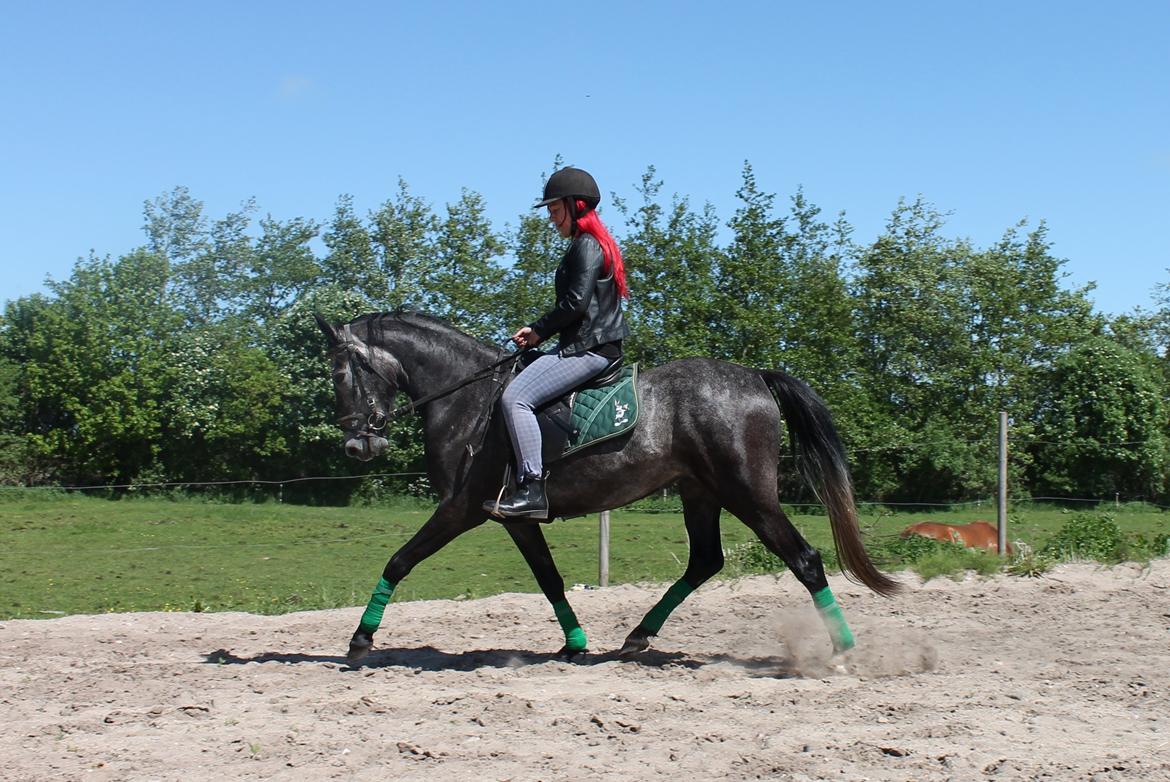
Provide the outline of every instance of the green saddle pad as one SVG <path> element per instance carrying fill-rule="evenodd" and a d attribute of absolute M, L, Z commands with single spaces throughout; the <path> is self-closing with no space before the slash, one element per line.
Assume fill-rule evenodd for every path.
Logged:
<path fill-rule="evenodd" d="M 583 448 L 629 432 L 636 424 L 639 413 L 637 385 L 637 363 L 624 366 L 615 381 L 600 388 L 585 389 L 574 394 L 571 401 L 570 435 L 562 455 L 567 455 Z"/>

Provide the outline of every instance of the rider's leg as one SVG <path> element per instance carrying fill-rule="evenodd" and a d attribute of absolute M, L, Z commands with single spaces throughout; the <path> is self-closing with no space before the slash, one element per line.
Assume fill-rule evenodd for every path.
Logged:
<path fill-rule="evenodd" d="M 594 377 L 608 365 L 609 359 L 589 352 L 572 356 L 563 356 L 553 353 L 542 356 L 522 371 L 505 390 L 501 401 L 503 416 L 511 438 L 516 457 L 517 477 L 520 488 L 516 494 L 500 502 L 498 509 L 501 515 L 547 518 L 548 501 L 544 496 L 540 429 L 535 414 L 535 409 Z"/>
<path fill-rule="evenodd" d="M 608 358 L 589 352 L 572 356 L 561 356 L 555 353 L 546 354 L 525 368 L 504 391 L 501 403 L 505 421 L 515 450 L 518 476 L 542 476 L 541 435 L 534 411 L 538 407 L 554 399 L 593 377 L 608 365 Z"/>

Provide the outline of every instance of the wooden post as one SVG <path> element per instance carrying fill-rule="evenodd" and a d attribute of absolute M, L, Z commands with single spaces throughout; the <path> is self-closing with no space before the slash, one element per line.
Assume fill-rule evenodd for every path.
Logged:
<path fill-rule="evenodd" d="M 609 574 L 610 521 L 610 513 L 607 509 L 599 514 L 599 586 L 604 587 L 608 586 Z"/>
<path fill-rule="evenodd" d="M 1007 460 L 1008 438 L 1008 420 L 1006 412 L 1002 411 L 999 414 L 999 448 L 998 477 L 997 528 L 997 540 L 998 552 L 1002 557 L 1007 549 Z"/>

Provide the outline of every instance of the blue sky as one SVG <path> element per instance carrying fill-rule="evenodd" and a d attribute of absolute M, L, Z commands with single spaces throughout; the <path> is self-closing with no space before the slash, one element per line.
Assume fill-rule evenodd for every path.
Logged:
<path fill-rule="evenodd" d="M 497 229 L 527 210 L 555 156 L 593 171 L 605 192 L 628 197 L 648 165 L 655 165 L 665 191 L 712 203 L 723 221 L 731 217 L 744 161 L 751 161 L 760 187 L 785 201 L 798 187 L 830 217 L 843 210 L 862 241 L 874 239 L 900 198 L 921 196 L 950 215 L 946 233 L 988 246 L 1019 220 L 1047 221 L 1055 256 L 1066 258 L 1069 287 L 1095 281 L 1097 308 L 1113 314 L 1153 305 L 1153 286 L 1170 281 L 1170 2 L 1142 2 L 624 2 L 518 3 L 508 2 L 202 2 L 18 3 L 6 7 L 0 37 L 0 302 L 43 290 L 44 278 L 67 279 L 75 259 L 90 252 L 117 257 L 143 243 L 142 203 L 182 184 L 217 219 L 254 196 L 263 216 L 328 219 L 340 194 L 350 194 L 363 215 L 394 195 L 399 176 L 439 210 L 467 187 L 483 194 Z"/>

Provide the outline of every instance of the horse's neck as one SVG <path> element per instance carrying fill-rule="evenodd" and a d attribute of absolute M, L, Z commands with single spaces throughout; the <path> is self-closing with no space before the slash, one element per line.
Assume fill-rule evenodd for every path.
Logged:
<path fill-rule="evenodd" d="M 452 329 L 445 329 L 435 324 L 419 325 L 401 321 L 394 321 L 380 329 L 372 327 L 369 337 L 372 343 L 387 350 L 399 361 L 406 375 L 406 383 L 402 390 L 414 399 L 436 392 L 453 384 L 491 363 L 495 356 L 493 349 Z"/>

